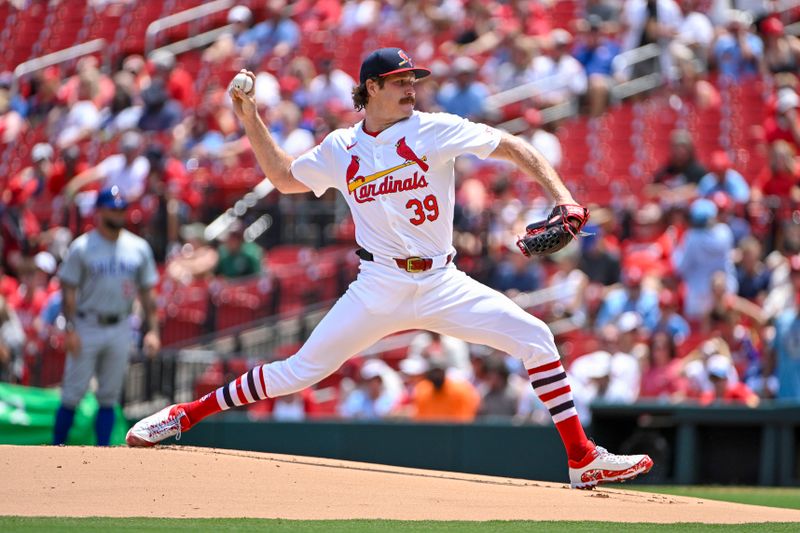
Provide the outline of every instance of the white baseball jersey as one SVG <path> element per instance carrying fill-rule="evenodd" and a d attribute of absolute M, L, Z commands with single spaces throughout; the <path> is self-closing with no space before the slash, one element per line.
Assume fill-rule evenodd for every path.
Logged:
<path fill-rule="evenodd" d="M 395 124 L 374 136 L 364 132 L 362 121 L 350 128 L 337 130 L 328 135 L 320 145 L 296 159 L 291 166 L 292 175 L 320 197 L 330 187 L 338 189 L 346 198 L 354 217 L 357 243 L 372 254 L 390 258 L 403 258 L 411 256 L 432 257 L 453 252 L 452 241 L 454 205 L 454 161 L 457 156 L 468 153 L 486 159 L 500 143 L 500 130 L 445 113 L 427 113 L 415 111 L 411 117 Z"/>

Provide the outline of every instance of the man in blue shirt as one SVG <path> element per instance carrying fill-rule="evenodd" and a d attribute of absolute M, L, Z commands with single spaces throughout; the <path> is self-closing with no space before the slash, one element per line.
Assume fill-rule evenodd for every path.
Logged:
<path fill-rule="evenodd" d="M 759 65 L 763 58 L 764 46 L 762 40 L 756 35 L 749 31 L 752 21 L 751 15 L 744 11 L 730 10 L 727 28 L 728 32 L 720 36 L 713 47 L 712 57 L 721 76 L 732 81 L 737 81 L 743 78 L 757 75 L 759 71 Z"/>
<path fill-rule="evenodd" d="M 750 194 L 749 186 L 743 176 L 737 171 L 731 168 L 731 162 L 724 150 L 717 150 L 711 153 L 711 160 L 709 166 L 710 172 L 703 177 L 698 184 L 697 189 L 699 194 L 704 197 L 710 197 L 715 193 L 719 191 L 726 193 L 735 202 L 739 204 L 745 203 L 749 200 Z"/>
<path fill-rule="evenodd" d="M 488 91 L 486 87 L 475 79 L 478 66 L 473 59 L 466 57 L 459 57 L 453 63 L 452 69 L 455 81 L 445 84 L 440 90 L 436 97 L 437 101 L 444 111 L 472 120 L 480 120 L 485 110 L 485 100 L 488 95 Z"/>
<path fill-rule="evenodd" d="M 602 21 L 598 15 L 590 15 L 587 20 L 588 31 L 586 32 L 582 41 L 573 51 L 573 55 L 584 67 L 588 80 L 587 100 L 590 116 L 597 116 L 603 113 L 608 103 L 608 95 L 613 82 L 613 69 L 612 64 L 614 59 L 621 51 L 620 46 L 614 41 L 603 36 L 601 29 Z"/>

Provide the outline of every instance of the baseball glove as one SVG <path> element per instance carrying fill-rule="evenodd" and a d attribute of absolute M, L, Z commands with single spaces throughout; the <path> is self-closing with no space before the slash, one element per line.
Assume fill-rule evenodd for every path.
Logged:
<path fill-rule="evenodd" d="M 572 239 L 582 235 L 581 231 L 589 217 L 589 212 L 585 207 L 574 204 L 562 204 L 554 207 L 548 218 L 528 225 L 526 234 L 518 239 L 517 245 L 526 257 L 547 255 L 555 252 L 565 247 Z"/>

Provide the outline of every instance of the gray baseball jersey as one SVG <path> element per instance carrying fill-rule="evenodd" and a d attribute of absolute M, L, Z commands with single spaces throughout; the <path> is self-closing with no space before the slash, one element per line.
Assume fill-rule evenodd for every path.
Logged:
<path fill-rule="evenodd" d="M 71 245 L 67 256 L 59 272 L 60 282 L 78 288 L 77 301 L 77 311 L 105 315 L 129 315 L 138 290 L 151 288 L 158 282 L 158 276 L 152 251 L 148 243 L 143 239 L 123 229 L 116 242 L 106 240 L 96 230 L 82 235 L 75 239 Z"/>
<path fill-rule="evenodd" d="M 110 406 L 117 402 L 121 393 L 130 352 L 131 338 L 130 324 L 127 319 L 139 289 L 151 289 L 157 282 L 158 277 L 151 248 L 145 240 L 125 230 L 121 231 L 117 241 L 106 240 L 95 230 L 80 236 L 74 240 L 58 274 L 63 284 L 77 287 L 77 306 L 76 329 L 81 341 L 80 353 L 67 358 L 62 383 L 62 403 L 70 408 L 76 406 L 87 391 L 92 376 L 96 374 L 98 385 L 96 395 L 100 406 Z M 104 325 L 96 319 L 102 316 L 117 316 L 117 322 Z"/>

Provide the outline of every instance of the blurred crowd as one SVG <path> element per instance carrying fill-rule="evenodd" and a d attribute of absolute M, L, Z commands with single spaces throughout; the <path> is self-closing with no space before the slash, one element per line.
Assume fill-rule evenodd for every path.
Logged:
<path fill-rule="evenodd" d="M 14 144 L 35 137 L 22 169 L 0 177 L 0 380 L 30 382 L 26 362 L 58 348 L 60 295 L 56 273 L 70 240 L 92 226 L 94 200 L 100 187 L 117 185 L 131 204 L 129 228 L 149 240 L 165 280 L 181 286 L 208 279 L 236 279 L 269 274 L 271 252 L 282 245 L 301 243 L 317 248 L 353 241 L 352 219 L 333 190 L 314 203 L 302 196 L 255 198 L 236 213 L 240 220 L 221 234 L 209 237 L 206 225 L 233 205 L 223 191 L 241 187 L 241 197 L 258 183 L 258 170 L 226 94 L 227 82 L 242 67 L 257 72 L 255 95 L 269 128 L 282 148 L 294 156 L 308 150 L 334 129 L 360 120 L 350 101 L 355 73 L 364 51 L 380 45 L 404 45 L 418 64 L 431 67 L 433 74 L 417 87 L 417 109 L 443 111 L 495 125 L 516 123 L 512 131 L 530 141 L 557 168 L 564 168 L 564 129 L 573 120 L 596 120 L 619 104 L 614 87 L 658 73 L 660 87 L 634 97 L 640 101 L 667 96 L 699 109 L 720 109 L 722 88 L 758 83 L 764 90 L 764 115 L 752 134 L 752 151 L 763 155 L 763 168 L 744 170 L 739 155 L 724 148 L 699 153 L 691 131 L 678 128 L 669 135 L 666 158 L 644 188 L 604 206 L 576 196 L 591 207 L 590 234 L 552 258 L 540 261 L 523 258 L 513 244 L 528 222 L 544 217 L 551 207 L 535 186 L 504 164 L 464 158 L 457 165 L 455 241 L 460 269 L 512 297 L 547 294 L 526 307 L 553 324 L 575 383 L 576 402 L 584 406 L 593 400 L 734 401 L 756 406 L 761 398 L 800 399 L 800 158 L 800 41 L 796 36 L 800 13 L 793 2 L 758 0 L 589 0 L 573 3 L 566 15 L 558 2 L 511 0 L 398 0 L 251 1 L 235 6 L 227 14 L 228 30 L 207 48 L 176 56 L 162 48 L 144 57 L 138 50 L 114 58 L 110 71 L 94 56 L 37 71 L 17 81 L 10 72 L 0 73 L 0 150 L 5 170 Z M 398 366 L 370 360 L 343 385 L 340 415 L 367 418 L 398 416 L 472 418 L 499 415 L 536 420 L 540 411 L 523 370 L 513 359 L 424 333 Z M 307 413 L 312 397 L 302 395 L 277 401 L 274 413 Z M 656 56 L 634 63 L 630 51 L 645 45 L 657 46 Z M 529 89 L 519 101 L 503 107 L 497 98 L 521 87 Z M 550 111 L 567 103 L 581 118 L 553 119 Z M 268 212 L 271 230 L 253 228 Z M 568 182 L 582 182 L 586 176 L 568 174 Z M 112 1 L 92 6 L 104 10 Z"/>

